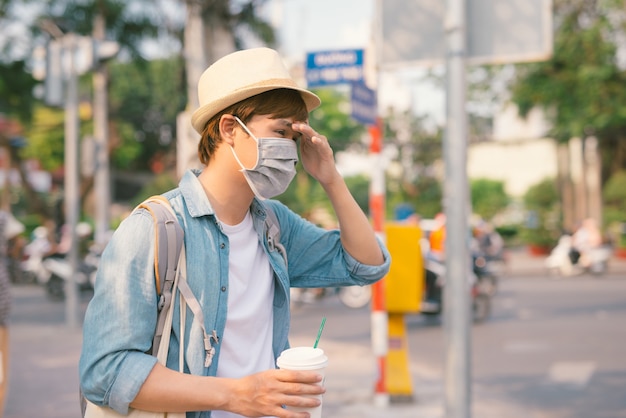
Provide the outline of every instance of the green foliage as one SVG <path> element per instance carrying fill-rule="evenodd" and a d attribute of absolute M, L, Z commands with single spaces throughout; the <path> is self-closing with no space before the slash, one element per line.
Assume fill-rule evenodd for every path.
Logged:
<path fill-rule="evenodd" d="M 120 168 L 138 166 L 145 169 L 145 164 L 138 165 L 136 160 L 140 159 L 143 152 L 143 147 L 142 141 L 132 140 L 136 138 L 134 128 L 130 123 L 121 122 L 115 125 L 117 136 L 120 140 L 115 146 L 112 151 L 110 160 L 111 166 Z"/>
<path fill-rule="evenodd" d="M 132 203 L 134 207 L 149 197 L 162 194 L 178 186 L 178 183 L 175 174 L 171 173 L 164 173 L 154 177 L 154 178 L 151 182 L 147 183 L 135 197 Z"/>
<path fill-rule="evenodd" d="M 351 148 L 365 149 L 365 145 L 361 141 L 365 132 L 365 127 L 351 119 L 349 109 L 350 98 L 346 92 L 335 88 L 326 88 L 313 91 L 320 97 L 322 102 L 321 106 L 313 111 L 310 115 L 310 124 L 318 132 L 327 137 L 335 153 Z"/>
<path fill-rule="evenodd" d="M 526 209 L 544 213 L 552 211 L 559 202 L 559 196 L 554 179 L 547 178 L 529 188 L 522 198 Z"/>
<path fill-rule="evenodd" d="M 303 168 L 299 161 L 297 169 L 297 174 L 295 178 L 284 193 L 275 198 L 280 201 L 302 216 L 304 216 L 316 207 L 330 207 L 327 197 L 319 183 L 312 178 Z"/>
<path fill-rule="evenodd" d="M 114 121 L 115 138 L 118 140 L 112 161 L 115 165 L 127 169 L 148 170 L 151 157 L 158 152 L 173 151 L 175 144 L 175 131 L 177 114 L 184 109 L 186 101 L 185 95 L 180 93 L 184 91 L 182 61 L 176 57 L 171 59 L 151 61 L 147 63 L 134 62 L 113 64 L 110 68 L 110 118 Z"/>
<path fill-rule="evenodd" d="M 14 116 L 24 123 L 30 122 L 34 100 L 31 93 L 37 82 L 33 78 L 26 70 L 26 65 L 24 60 L 7 63 L 0 62 L 0 112 L 10 116 Z"/>
<path fill-rule="evenodd" d="M 403 185 L 393 184 L 395 180 L 387 179 L 387 189 L 386 202 L 388 219 L 392 216 L 394 208 L 401 204 L 407 204 L 414 208 L 419 216 L 423 218 L 433 218 L 437 213 L 442 212 L 442 187 L 438 180 L 432 177 L 422 176 L 409 185 Z"/>
<path fill-rule="evenodd" d="M 626 223 L 626 170 L 616 173 L 608 179 L 603 189 L 603 222 L 605 226 L 612 234 L 620 247 L 626 247 L 626 235 L 621 231 L 623 223 Z"/>
<path fill-rule="evenodd" d="M 534 245 L 539 247 L 550 248 L 556 245 L 559 235 L 557 231 L 555 230 L 548 229 L 544 227 L 534 228 L 530 228 L 526 227 L 521 229 L 520 236 L 520 240 L 530 245 Z"/>
<path fill-rule="evenodd" d="M 414 204 L 418 210 L 418 212 L 422 217 L 429 218 L 434 218 L 435 215 L 443 211 L 442 205 L 443 195 L 442 185 L 436 179 L 429 177 L 421 177 L 416 183 L 418 194 Z"/>
<path fill-rule="evenodd" d="M 362 175 L 358 175 L 345 178 L 346 184 L 357 203 L 364 213 L 368 214 L 370 212 L 369 207 L 369 197 L 370 180 L 368 176 Z"/>
<path fill-rule="evenodd" d="M 394 110 L 385 119 L 385 143 L 394 146 L 398 151 L 398 160 L 402 165 L 402 172 L 401 176 L 402 182 L 409 183 L 413 182 L 417 176 L 428 176 L 427 172 L 435 162 L 442 159 L 442 146 L 443 130 L 439 127 L 432 128 L 428 126 L 428 117 L 415 115 L 409 110 L 398 113 Z"/>
<path fill-rule="evenodd" d="M 332 212 L 332 206 L 326 194 L 320 184 L 304 171 L 300 165 L 296 177 L 285 192 L 276 198 L 301 216 L 305 216 L 320 208 L 327 211 Z M 366 214 L 369 213 L 369 186 L 370 182 L 368 177 L 363 175 L 358 175 L 345 178 L 346 184 L 359 206 Z"/>
<path fill-rule="evenodd" d="M 484 220 L 491 221 L 494 216 L 506 208 L 510 201 L 510 199 L 505 190 L 504 183 L 505 182 L 487 179 L 476 179 L 471 181 L 471 200 L 473 212 L 480 215 Z"/>
<path fill-rule="evenodd" d="M 626 170 L 615 173 L 608 181 L 607 181 L 603 189 L 603 196 L 605 205 L 608 206 L 624 209 L 626 208 Z"/>
<path fill-rule="evenodd" d="M 100 14 L 104 17 L 107 35 L 107 39 L 112 39 L 119 43 L 123 52 L 134 59 L 141 58 L 140 47 L 142 41 L 149 38 L 156 38 L 163 27 L 161 15 L 166 12 L 158 9 L 159 6 L 150 0 L 101 0 L 95 1 L 67 0 L 58 0 L 51 3 L 47 12 L 48 16 L 61 23 L 64 29 L 83 35 L 90 36 L 93 32 L 93 23 L 96 15 Z"/>
<path fill-rule="evenodd" d="M 623 142 L 626 125 L 626 73 L 618 64 L 617 55 L 618 41 L 625 35 L 626 27 L 618 23 L 626 18 L 622 1 L 556 0 L 554 12 L 556 27 L 553 56 L 547 62 L 516 65 L 516 76 L 512 85 L 512 99 L 524 117 L 534 107 L 542 107 L 553 124 L 549 136 L 565 142 L 573 137 L 596 135 L 604 161 L 612 161 L 606 166 L 614 170 L 626 166 L 626 157 L 614 151 Z"/>
<path fill-rule="evenodd" d="M 498 232 L 502 237 L 505 241 L 509 241 L 515 238 L 519 233 L 519 226 L 515 225 L 501 225 L 503 226 L 499 226 L 495 227 L 496 232 Z"/>
<path fill-rule="evenodd" d="M 528 212 L 527 222 L 520 235 L 522 240 L 528 244 L 550 247 L 555 245 L 560 234 L 559 228 L 558 215 L 559 196 L 554 179 L 547 178 L 530 187 L 524 195 L 523 198 L 524 205 Z"/>
<path fill-rule="evenodd" d="M 442 140 L 443 132 L 441 128 L 432 126 L 426 116 L 416 115 L 411 111 L 398 112 L 394 109 L 390 109 L 389 113 L 384 120 L 385 130 L 384 140 L 385 146 L 397 150 L 393 170 L 389 171 L 387 181 L 387 207 L 391 209 L 387 211 L 390 217 L 395 207 L 402 204 L 407 204 L 415 208 L 418 215 L 425 218 L 430 218 L 441 212 L 442 190 L 438 180 L 432 174 L 432 166 L 442 158 Z"/>
<path fill-rule="evenodd" d="M 62 110 L 43 106 L 36 106 L 34 113 L 33 120 L 26 132 L 27 145 L 21 152 L 22 158 L 35 158 L 40 162 L 44 170 L 53 171 L 63 166 L 64 156 L 64 114 Z"/>
<path fill-rule="evenodd" d="M 44 170 L 53 171 L 57 170 L 64 165 L 65 114 L 63 109 L 45 106 L 41 104 L 37 104 L 33 110 L 32 120 L 25 132 L 25 136 L 27 144 L 20 154 L 22 158 L 32 158 L 38 160 L 41 164 Z M 79 141 L 87 136 L 92 136 L 93 129 L 90 118 L 89 106 L 79 106 Z"/>

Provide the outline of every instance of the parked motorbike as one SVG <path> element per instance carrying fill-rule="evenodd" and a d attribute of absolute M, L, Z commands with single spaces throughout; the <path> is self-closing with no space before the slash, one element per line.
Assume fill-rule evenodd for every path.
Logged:
<path fill-rule="evenodd" d="M 43 226 L 39 226 L 33 230 L 31 241 L 24 246 L 24 257 L 21 263 L 22 274 L 27 277 L 27 280 L 41 284 L 47 283 L 49 279 L 50 273 L 43 265 L 43 260 L 50 254 L 52 247 L 48 237 L 48 232 L 47 228 Z"/>
<path fill-rule="evenodd" d="M 586 272 L 596 275 L 601 275 L 607 272 L 610 259 L 612 253 L 611 248 L 605 245 L 592 248 L 582 255 L 575 250 L 573 246 L 572 237 L 566 234 L 560 237 L 558 242 L 545 261 L 545 265 L 549 272 L 562 276 L 569 276 Z"/>
<path fill-rule="evenodd" d="M 498 276 L 493 265 L 493 261 L 488 257 L 481 253 L 476 252 L 472 255 L 473 271 L 479 286 L 486 293 L 491 296 L 493 296 L 497 293 L 498 281 Z"/>
<path fill-rule="evenodd" d="M 428 316 L 438 316 L 442 314 L 443 310 L 444 291 L 446 280 L 446 268 L 444 263 L 437 258 L 427 254 L 424 259 L 426 287 L 424 294 L 424 298 L 420 306 L 421 313 Z M 487 279 L 479 280 L 477 275 L 472 272 L 468 276 L 468 282 L 471 299 L 471 304 L 472 318 L 475 323 L 480 323 L 485 321 L 489 317 L 491 309 L 491 295 L 492 289 Z"/>
<path fill-rule="evenodd" d="M 51 255 L 43 260 L 43 266 L 49 273 L 48 281 L 44 284 L 48 295 L 51 299 L 60 301 L 65 299 L 65 289 L 67 281 L 70 279 L 72 272 L 72 267 L 66 256 Z M 95 279 L 100 255 L 90 250 L 83 260 L 79 260 L 74 277 L 75 282 L 80 292 L 92 291 L 95 284 Z"/>
<path fill-rule="evenodd" d="M 53 247 L 48 237 L 48 231 L 46 227 L 40 226 L 33 231 L 33 237 L 31 242 L 24 247 L 25 258 L 22 264 L 24 274 L 30 275 L 34 281 L 44 287 L 47 295 L 51 300 L 60 301 L 65 299 L 65 286 L 72 272 L 72 268 L 66 254 L 53 252 Z M 92 244 L 83 258 L 79 260 L 74 280 L 81 292 L 92 290 L 95 282 L 95 276 L 100 257 L 101 250 Z M 79 240 L 86 238 L 91 231 L 90 226 L 78 224 L 77 233 Z"/>

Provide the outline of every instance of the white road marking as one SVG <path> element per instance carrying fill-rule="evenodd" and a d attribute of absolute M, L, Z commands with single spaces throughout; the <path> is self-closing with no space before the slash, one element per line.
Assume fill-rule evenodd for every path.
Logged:
<path fill-rule="evenodd" d="M 585 386 L 592 376 L 596 368 L 595 362 L 588 361 L 590 362 L 559 362 L 555 363 L 550 367 L 548 376 L 551 381 L 557 383 L 573 384 L 580 386 Z"/>
<path fill-rule="evenodd" d="M 531 352 L 546 351 L 550 349 L 550 347 L 548 343 L 537 341 L 509 341 L 504 344 L 503 349 L 505 352 L 514 353 L 526 353 Z"/>

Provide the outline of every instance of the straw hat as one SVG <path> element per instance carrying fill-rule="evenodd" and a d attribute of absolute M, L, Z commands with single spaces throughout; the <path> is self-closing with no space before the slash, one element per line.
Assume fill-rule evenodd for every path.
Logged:
<path fill-rule="evenodd" d="M 198 85 L 199 108 L 192 115 L 191 121 L 195 130 L 200 133 L 211 118 L 223 109 L 240 101 L 270 90 L 281 88 L 286 88 L 299 91 L 309 112 L 320 105 L 321 101 L 318 96 L 307 90 L 299 87 L 292 78 L 278 53 L 274 50 L 267 48 L 254 48 L 238 51 L 221 58 L 204 71 L 200 78 Z"/>

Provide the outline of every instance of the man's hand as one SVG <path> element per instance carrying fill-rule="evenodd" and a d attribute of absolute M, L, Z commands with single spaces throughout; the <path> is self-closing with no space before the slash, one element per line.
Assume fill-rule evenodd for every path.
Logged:
<path fill-rule="evenodd" d="M 331 183 L 341 176 L 336 169 L 333 152 L 326 137 L 318 133 L 307 124 L 299 122 L 292 125 L 292 128 L 302 134 L 300 140 L 300 151 L 302 163 L 307 172 L 323 185 Z"/>
<path fill-rule="evenodd" d="M 322 401 L 310 395 L 321 395 L 325 392 L 325 388 L 321 386 L 322 376 L 316 372 L 308 371 L 270 370 L 233 380 L 232 395 L 224 409 L 249 417 L 272 416 L 280 418 L 307 418 L 309 413 L 291 411 L 282 407 L 300 407 L 309 408 L 319 406 Z"/>

